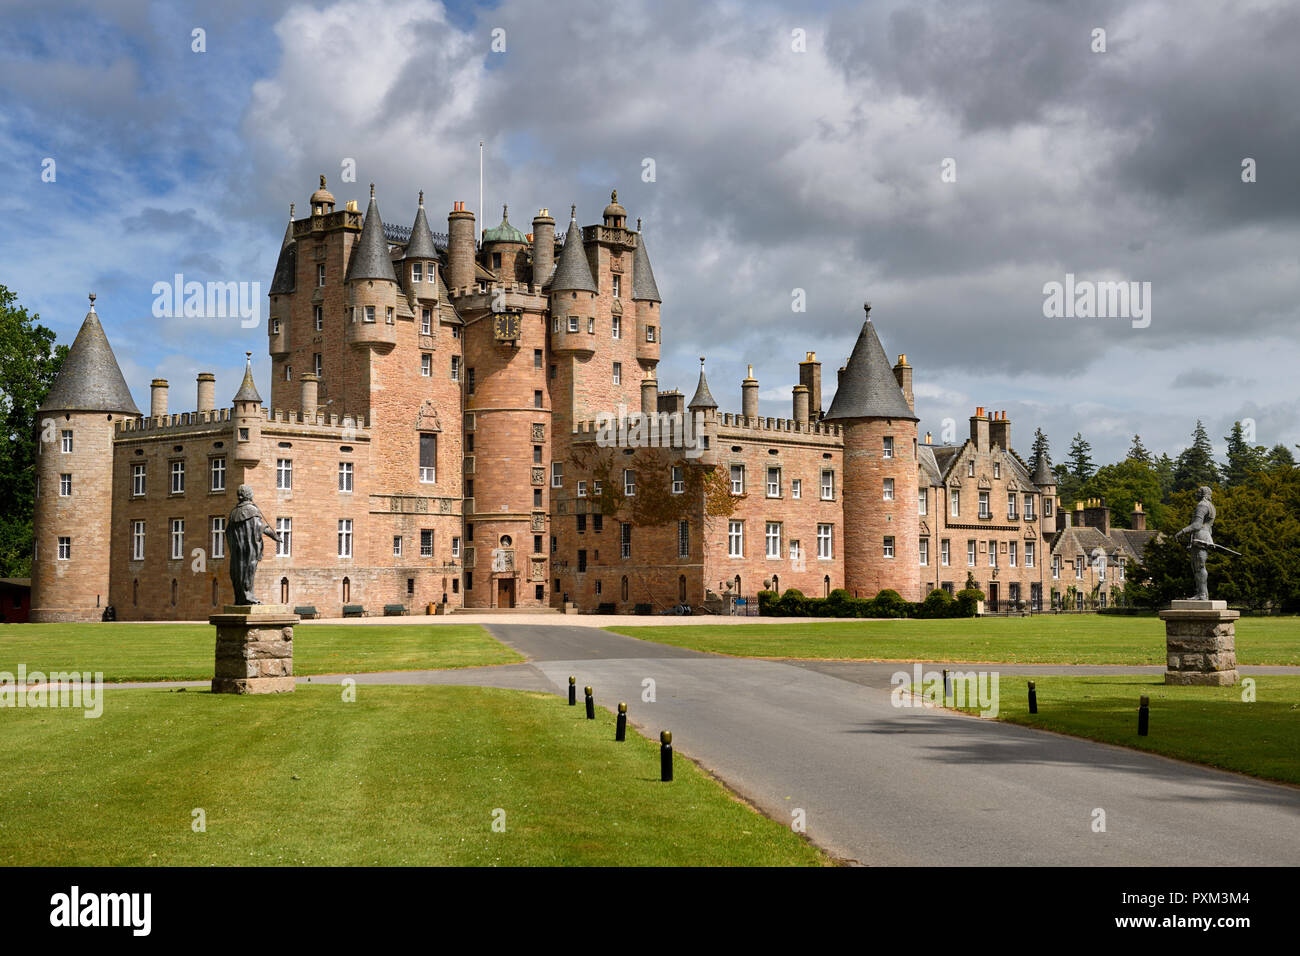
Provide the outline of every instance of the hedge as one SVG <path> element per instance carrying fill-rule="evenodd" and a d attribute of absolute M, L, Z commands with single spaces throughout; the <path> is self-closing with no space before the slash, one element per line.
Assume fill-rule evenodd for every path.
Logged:
<path fill-rule="evenodd" d="M 935 589 L 921 602 L 907 602 L 894 590 L 884 589 L 871 599 L 853 598 L 846 589 L 836 589 L 826 598 L 807 598 L 797 589 L 792 588 L 779 595 L 773 591 L 764 590 L 758 593 L 760 615 L 779 617 L 899 618 L 942 618 L 975 617 L 977 603 L 984 600 L 984 593 L 975 589 L 963 589 L 955 599 L 944 589 Z"/>

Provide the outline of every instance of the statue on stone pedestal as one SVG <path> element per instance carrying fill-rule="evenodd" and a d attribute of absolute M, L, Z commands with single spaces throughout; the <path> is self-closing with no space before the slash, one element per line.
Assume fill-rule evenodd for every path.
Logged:
<path fill-rule="evenodd" d="M 1203 486 L 1197 490 L 1198 501 L 1190 524 L 1175 534 L 1175 539 L 1179 539 L 1188 534 L 1192 535 L 1186 543 L 1192 562 L 1197 593 L 1190 600 L 1208 601 L 1208 573 L 1206 563 L 1209 551 L 1214 550 L 1241 557 L 1240 553 L 1214 543 L 1212 536 L 1212 529 L 1217 513 L 1211 499 L 1212 492 L 1209 487 Z"/>
<path fill-rule="evenodd" d="M 253 596 L 255 573 L 263 551 L 262 536 L 266 536 L 280 544 L 280 536 L 270 528 L 258 506 L 253 501 L 253 488 L 247 484 L 241 484 L 237 491 L 238 503 L 230 513 L 225 531 L 231 580 L 234 590 L 235 605 L 252 605 L 261 603 Z"/>

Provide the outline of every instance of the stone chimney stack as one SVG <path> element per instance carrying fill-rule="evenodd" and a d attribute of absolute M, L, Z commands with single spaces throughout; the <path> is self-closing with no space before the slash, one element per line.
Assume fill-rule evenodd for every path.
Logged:
<path fill-rule="evenodd" d="M 1133 511 L 1130 516 L 1131 529 L 1141 531 L 1147 530 L 1146 519 L 1146 515 L 1143 509 L 1142 502 L 1135 502 Z"/>
<path fill-rule="evenodd" d="M 820 421 L 822 414 L 821 363 L 816 360 L 815 352 L 806 352 L 806 360 L 800 363 L 799 369 L 800 373 L 799 382 L 809 390 L 809 421 Z"/>
<path fill-rule="evenodd" d="M 215 374 L 208 372 L 197 374 L 197 411 L 212 413 L 215 409 Z"/>
<path fill-rule="evenodd" d="M 313 373 L 305 373 L 300 376 L 301 394 L 301 410 L 304 422 L 310 422 L 314 420 L 317 414 L 318 404 L 318 377 Z"/>
<path fill-rule="evenodd" d="M 806 385 L 800 384 L 793 387 L 793 418 L 796 423 L 806 424 L 809 419 L 809 390 Z"/>
<path fill-rule="evenodd" d="M 540 288 L 550 276 L 554 266 L 555 221 L 547 208 L 541 208 L 533 220 L 532 269 L 532 280 L 534 285 Z"/>
<path fill-rule="evenodd" d="M 990 440 L 992 444 L 996 444 L 1004 451 L 1010 450 L 1010 425 L 1006 411 L 1000 411 L 993 414 L 990 431 Z"/>
<path fill-rule="evenodd" d="M 907 360 L 906 354 L 899 354 L 897 363 L 893 369 L 894 376 L 910 408 L 914 413 L 915 409 L 913 387 L 913 371 Z"/>
<path fill-rule="evenodd" d="M 1096 528 L 1104 534 L 1109 534 L 1110 527 L 1109 523 L 1110 517 L 1109 509 L 1103 498 L 1093 498 L 1087 500 L 1083 507 L 1082 526 Z"/>
<path fill-rule="evenodd" d="M 151 383 L 151 417 L 161 417 L 168 415 L 168 380 L 160 378 L 154 378 Z"/>
<path fill-rule="evenodd" d="M 465 201 L 455 201 L 453 210 L 448 214 L 448 260 L 446 284 L 451 291 L 455 292 L 474 285 L 476 251 L 475 218 L 472 211 L 465 209 Z"/>
<path fill-rule="evenodd" d="M 742 415 L 748 420 L 757 419 L 759 402 L 758 396 L 759 388 L 759 383 L 753 376 L 753 366 L 749 364 L 746 378 L 742 382 Z"/>
<path fill-rule="evenodd" d="M 652 371 L 641 383 L 641 412 L 647 415 L 655 415 L 658 411 L 658 383 Z"/>
<path fill-rule="evenodd" d="M 987 414 L 984 407 L 980 406 L 976 410 L 975 415 L 970 418 L 970 436 L 978 451 L 987 452 L 990 447 L 991 414 Z"/>

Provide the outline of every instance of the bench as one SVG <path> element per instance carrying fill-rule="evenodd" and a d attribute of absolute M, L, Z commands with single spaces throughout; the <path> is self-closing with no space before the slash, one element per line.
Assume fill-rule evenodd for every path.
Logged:
<path fill-rule="evenodd" d="M 364 617 L 366 612 L 363 605 L 343 605 L 343 617 Z"/>
<path fill-rule="evenodd" d="M 633 612 L 638 615 L 648 615 L 653 613 L 653 607 L 649 604 L 636 604 Z"/>
<path fill-rule="evenodd" d="M 300 617 L 311 618 L 315 618 L 319 617 L 319 611 L 313 606 L 295 606 L 293 613 Z"/>
<path fill-rule="evenodd" d="M 401 604 L 386 604 L 384 607 L 384 616 L 402 616 L 407 614 L 407 608 Z"/>
<path fill-rule="evenodd" d="M 601 614 L 612 614 L 616 613 L 616 606 L 612 601 L 607 603 L 601 603 L 598 605 L 597 612 Z"/>

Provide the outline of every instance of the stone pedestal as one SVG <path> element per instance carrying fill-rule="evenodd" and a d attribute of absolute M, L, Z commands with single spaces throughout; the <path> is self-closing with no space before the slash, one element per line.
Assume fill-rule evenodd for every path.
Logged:
<path fill-rule="evenodd" d="M 291 613 L 288 605 L 244 605 L 240 606 L 225 606 L 221 614 L 212 615 L 209 620 L 216 628 L 215 669 L 211 687 L 213 693 L 229 693 L 244 694 L 290 692 L 294 691 L 294 680 L 292 667 L 293 627 L 301 618 Z"/>
<path fill-rule="evenodd" d="M 1230 686 L 1237 684 L 1238 676 L 1235 649 L 1235 624 L 1240 612 L 1228 610 L 1224 600 L 1175 600 L 1169 609 L 1158 614 L 1166 625 L 1167 668 L 1165 675 L 1165 684 L 1189 685 Z"/>

